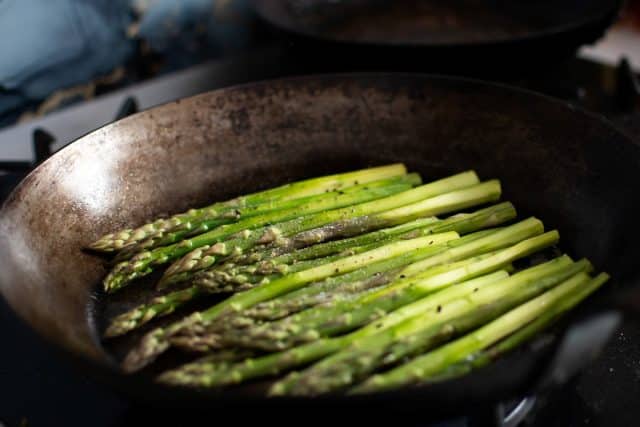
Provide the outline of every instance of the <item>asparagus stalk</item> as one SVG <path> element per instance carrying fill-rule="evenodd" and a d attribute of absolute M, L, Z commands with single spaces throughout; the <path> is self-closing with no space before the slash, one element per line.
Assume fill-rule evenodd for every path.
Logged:
<path fill-rule="evenodd" d="M 560 317 L 573 308 L 602 286 L 609 278 L 608 274 L 604 273 L 600 273 L 585 286 L 575 293 L 562 300 L 555 306 L 548 310 L 539 317 L 533 321 L 497 343 L 489 348 L 478 352 L 465 359 L 462 363 L 474 369 L 482 367 L 528 341 L 557 321 Z"/>
<path fill-rule="evenodd" d="M 444 187 L 452 188 L 451 180 L 457 185 L 465 186 L 474 175 L 462 174 L 447 179 L 415 188 L 397 195 L 351 207 L 326 212 L 297 219 L 262 229 L 248 230 L 239 237 L 215 245 L 197 243 L 193 245 L 196 249 L 188 253 L 168 268 L 161 282 L 161 287 L 174 282 L 188 280 L 194 272 L 211 267 L 221 258 L 234 254 L 240 254 L 256 245 L 274 243 L 290 250 L 304 247 L 332 239 L 360 234 L 368 231 L 406 222 L 417 218 L 441 214 L 483 203 L 497 200 L 501 194 L 500 182 L 491 181 L 421 200 L 423 194 L 446 191 Z M 193 239 L 205 239 L 206 233 Z M 148 268 L 150 262 L 145 261 L 144 268 Z M 143 267 L 135 266 L 134 273 L 139 270 Z M 402 207 L 387 210 L 395 205 Z M 282 238 L 282 236 L 294 236 L 294 238 Z M 126 269 L 131 267 L 122 266 Z"/>
<path fill-rule="evenodd" d="M 447 380 L 465 375 L 473 370 L 481 368 L 528 341 L 546 329 L 568 311 L 577 305 L 595 291 L 608 280 L 609 276 L 604 272 L 593 279 L 577 293 L 571 295 L 533 321 L 489 348 L 478 351 L 461 361 L 448 366 L 443 371 L 428 378 L 424 383 L 433 383 Z M 209 375 L 209 370 L 201 372 L 205 375 Z"/>
<path fill-rule="evenodd" d="M 332 254 L 341 252 L 350 248 L 364 245 L 374 242 L 399 236 L 410 232 L 414 230 L 424 228 L 440 220 L 435 217 L 426 217 L 417 219 L 406 223 L 353 237 L 328 242 L 288 252 L 286 248 L 279 245 L 274 245 L 269 247 L 257 249 L 234 257 L 229 260 L 231 265 L 245 266 L 267 260 L 280 263 L 287 263 L 316 258 Z"/>
<path fill-rule="evenodd" d="M 271 375 L 275 375 L 293 368 L 310 363 L 349 345 L 363 334 L 352 334 L 331 338 L 324 338 L 308 344 L 281 352 L 250 359 L 230 365 L 226 365 L 222 370 L 217 363 L 204 363 L 199 365 L 199 375 L 191 375 L 180 367 L 164 373 L 157 379 L 161 382 L 176 385 L 206 387 L 214 387 L 235 384 L 251 379 Z M 480 288 L 508 276 L 505 271 L 498 271 L 491 274 L 476 278 L 459 285 L 471 292 L 476 288 Z M 446 293 L 448 289 L 439 294 L 442 302 L 448 301 Z M 457 292 L 456 297 L 462 296 L 463 292 Z"/>
<path fill-rule="evenodd" d="M 266 285 L 257 287 L 242 293 L 235 295 L 203 312 L 196 312 L 181 321 L 166 328 L 158 328 L 145 336 L 139 346 L 133 349 L 126 358 L 123 365 L 124 369 L 129 372 L 139 369 L 154 360 L 158 355 L 169 347 L 168 338 L 186 327 L 190 327 L 201 322 L 210 322 L 222 315 L 240 311 L 261 302 L 302 287 L 308 283 L 319 280 L 343 272 L 349 272 L 378 261 L 393 258 L 420 248 L 428 247 L 433 243 L 432 235 L 420 238 L 395 242 L 367 252 L 349 257 L 310 269 L 285 276 Z"/>
<path fill-rule="evenodd" d="M 159 265 L 169 261 L 168 256 L 180 256 L 203 244 L 214 243 L 224 238 L 243 231 L 262 227 L 266 224 L 294 219 L 302 215 L 311 215 L 331 209 L 340 210 L 353 205 L 363 204 L 395 194 L 402 194 L 411 187 L 412 183 L 401 183 L 393 185 L 386 185 L 379 187 L 373 187 L 352 192 L 331 193 L 326 195 L 320 196 L 309 202 L 294 208 L 275 211 L 247 218 L 231 224 L 222 225 L 210 231 L 174 244 L 138 253 L 129 260 L 118 263 L 104 281 L 106 291 L 112 291 L 126 284 L 134 278 L 147 274 L 153 270 L 152 265 Z M 364 184 L 365 188 L 371 184 Z M 122 274 L 126 272 L 130 274 Z"/>
<path fill-rule="evenodd" d="M 110 338 L 122 335 L 149 322 L 153 318 L 170 314 L 186 303 L 205 293 L 202 289 L 193 286 L 152 299 L 149 303 L 143 304 L 132 309 L 117 316 L 111 321 L 104 334 L 104 338 Z"/>
<path fill-rule="evenodd" d="M 332 277 L 281 297 L 273 302 L 277 304 L 261 307 L 262 311 L 268 309 L 271 316 L 284 317 L 288 313 L 299 311 L 310 305 L 314 305 L 327 300 L 328 295 L 334 296 L 336 288 L 343 288 L 348 293 L 353 293 L 390 282 L 395 276 L 391 274 L 395 269 L 397 274 L 399 268 L 451 247 L 467 243 L 495 232 L 495 230 L 483 230 L 442 244 L 420 249 L 403 255 L 403 256 L 377 262 L 352 272 Z M 148 322 L 154 318 L 170 314 L 187 302 L 211 291 L 211 289 L 202 289 L 197 284 L 185 289 L 169 293 L 122 314 L 113 319 L 105 334 L 107 338 L 122 335 Z M 508 220 L 511 216 L 503 216 L 504 220 Z M 477 222 L 478 226 L 485 223 Z M 445 226 L 438 229 L 444 230 Z M 466 230 L 472 229 L 467 226 Z"/>
<path fill-rule="evenodd" d="M 163 231 L 155 233 L 143 241 L 123 249 L 116 257 L 116 261 L 123 261 L 142 251 L 172 244 L 180 241 L 186 237 L 204 233 L 224 224 L 245 220 L 245 227 L 250 228 L 252 223 L 263 224 L 265 215 L 277 221 L 293 218 L 301 214 L 318 212 L 324 204 L 328 204 L 332 209 L 347 206 L 354 203 L 346 195 L 355 196 L 360 193 L 370 191 L 372 196 L 385 196 L 407 190 L 414 186 L 421 184 L 421 177 L 417 174 L 413 173 L 352 186 L 340 191 L 321 194 L 300 199 L 286 200 L 279 200 L 252 207 L 234 209 L 223 217 L 204 217 L 197 221 L 193 220 L 182 224 L 170 231 Z M 359 203 L 372 199 L 359 197 L 355 203 Z M 376 194 L 374 190 L 380 190 Z"/>
<path fill-rule="evenodd" d="M 231 346 L 239 346 L 243 348 L 257 348 L 263 350 L 277 351 L 283 349 L 283 338 L 278 336 L 280 326 L 278 322 L 270 323 L 262 323 L 261 321 L 264 317 L 257 319 L 251 315 L 251 308 L 232 316 L 227 316 L 216 322 L 198 325 L 171 338 L 172 345 L 189 351 L 204 352 Z M 360 282 L 352 283 L 353 288 L 349 287 L 347 292 L 343 294 L 333 291 L 330 301 L 337 303 L 348 303 L 356 298 L 363 299 L 375 292 L 381 291 L 389 283 L 401 276 L 402 269 L 396 269 Z M 485 254 L 462 261 L 433 267 L 421 274 L 422 278 L 435 275 L 456 268 L 462 267 L 490 256 Z M 311 341 L 316 338 L 316 331 L 311 331 L 300 340 L 304 342 Z M 379 315 L 383 312 L 377 312 L 368 320 L 372 320 Z M 277 314 L 271 311 L 269 315 L 274 318 Z M 281 317 L 272 320 L 285 319 Z M 287 347 L 293 346 L 291 342 Z M 505 268 L 511 269 L 511 265 Z M 257 340 L 253 344 L 251 340 Z M 360 286 L 364 289 L 359 291 Z"/>
<path fill-rule="evenodd" d="M 542 230 L 542 225 L 538 220 L 531 218 L 482 238 L 446 251 L 457 255 L 445 257 L 441 254 L 426 258 L 403 269 L 401 276 L 405 278 L 371 295 L 365 295 L 354 300 L 342 301 L 332 305 L 318 307 L 278 321 L 256 326 L 233 336 L 226 335 L 225 340 L 235 345 L 272 351 L 283 349 L 324 336 L 340 333 L 369 322 L 401 306 L 414 301 L 440 288 L 468 278 L 500 268 L 516 259 L 555 243 L 558 238 L 557 231 L 521 242 L 486 259 L 433 275 L 432 267 L 472 255 L 485 253 L 520 241 L 528 237 L 538 235 Z"/>
<path fill-rule="evenodd" d="M 516 306 L 525 302 L 564 280 L 591 267 L 587 260 L 583 260 L 567 267 L 556 268 L 552 265 L 548 265 L 523 272 L 464 297 L 436 307 L 431 306 L 417 314 L 380 332 L 356 341 L 350 346 L 319 362 L 312 367 L 283 380 L 274 385 L 271 390 L 271 394 L 315 395 L 342 389 L 360 381 L 376 370 L 397 363 L 405 358 L 424 352 L 460 334 L 484 324 Z"/>
<path fill-rule="evenodd" d="M 403 275 L 408 276 L 432 266 L 463 258 L 469 254 L 486 252 L 501 248 L 529 236 L 542 232 L 542 225 L 538 220 L 530 219 L 500 231 L 498 237 L 491 239 L 483 233 L 453 241 L 446 247 L 427 249 L 425 253 L 417 252 L 413 258 L 406 257 L 405 265 L 426 257 L 431 260 L 429 264 L 419 264 L 419 268 L 415 268 L 394 274 L 382 275 L 378 278 L 374 278 L 371 284 L 383 284 Z M 144 306 L 134 310 L 131 315 L 125 314 L 115 320 L 116 324 L 108 329 L 112 332 L 108 336 L 114 336 L 122 334 L 141 325 L 155 316 L 164 314 L 157 309 L 147 310 Z M 468 231 L 485 224 L 484 215 L 488 213 L 495 219 L 508 219 L 513 212 L 510 206 L 505 206 L 508 215 L 497 215 L 501 210 L 486 209 L 479 215 L 468 218 L 469 221 L 451 221 L 449 225 L 441 224 L 437 229 L 442 230 L 449 228 L 461 228 Z M 345 278 L 347 283 L 358 280 L 365 280 L 374 274 L 403 265 L 401 260 L 385 260 L 378 264 L 374 264 L 367 268 L 361 269 L 360 273 L 354 272 L 351 277 Z M 319 299 L 304 297 L 301 300 L 284 304 L 284 308 L 290 311 L 303 308 Z M 171 293 L 166 297 L 171 303 L 162 306 L 171 308 L 170 313 L 176 307 L 176 303 L 181 304 L 185 302 L 182 292 L 176 299 L 171 298 Z M 325 289 L 321 286 L 316 287 L 318 292 L 326 291 L 340 281 L 328 279 L 328 285 Z M 453 253 L 444 251 L 449 250 L 458 247 L 467 248 Z M 283 304 L 270 310 L 271 314 L 283 308 Z M 434 257 L 439 251 L 450 255 Z M 461 244 L 475 242 L 473 246 L 468 246 Z M 193 342 L 195 338 L 191 337 L 188 342 Z M 193 293 L 194 297 L 198 295 L 197 291 Z M 369 287 L 365 283 L 363 288 Z M 281 316 L 285 314 L 280 310 Z M 162 332 L 156 331 L 157 335 Z"/>
<path fill-rule="evenodd" d="M 283 246 L 276 246 L 261 251 L 250 253 L 232 261 L 241 265 L 255 263 L 267 259 L 271 263 L 275 264 L 288 263 L 321 257 L 347 250 L 352 247 L 362 246 L 392 238 L 411 238 L 430 233 L 439 233 L 449 231 L 455 231 L 462 235 L 479 229 L 493 227 L 515 218 L 516 212 L 512 204 L 507 201 L 472 213 L 458 214 L 441 221 L 434 217 L 420 218 L 406 223 L 357 236 L 307 247 L 290 252 L 285 251 Z"/>
<path fill-rule="evenodd" d="M 511 204 L 507 202 L 469 214 L 460 214 L 448 219 L 440 221 L 428 217 L 425 225 L 420 224 L 425 220 L 416 220 L 406 224 L 373 232 L 359 236 L 320 244 L 280 255 L 258 263 L 249 265 L 236 265 L 232 263 L 226 263 L 208 271 L 207 279 L 211 281 L 218 279 L 222 284 L 235 283 L 246 284 L 249 276 L 253 276 L 257 281 L 262 280 L 258 276 L 277 273 L 282 274 L 298 271 L 308 268 L 304 261 L 328 256 L 337 253 L 347 255 L 351 255 L 375 248 L 395 239 L 412 238 L 433 234 L 435 229 L 439 233 L 449 231 L 463 233 L 498 224 L 514 218 L 516 214 L 515 210 Z"/>
<path fill-rule="evenodd" d="M 564 298 L 572 298 L 591 280 L 587 273 L 581 272 L 554 288 L 501 316 L 484 326 L 448 344 L 417 358 L 386 373 L 374 376 L 353 390 L 354 393 L 365 393 L 378 392 L 425 381 L 443 371 L 449 366 L 461 361 L 478 351 L 488 347 L 533 321 L 548 310 L 553 310 Z"/>
<path fill-rule="evenodd" d="M 339 260 L 347 256 L 351 256 L 372 250 L 394 241 L 387 241 L 380 244 L 373 244 L 359 248 L 352 248 L 353 252 L 349 254 L 339 254 L 300 262 L 290 265 L 283 265 L 278 274 L 260 275 L 257 271 L 252 274 L 229 274 L 223 271 L 209 270 L 200 271 L 194 278 L 194 285 L 212 292 L 218 292 L 222 289 L 228 292 L 235 292 L 250 289 L 257 285 L 266 285 L 286 275 L 313 268 Z M 458 234 L 454 232 L 447 232 L 436 234 L 427 234 L 430 238 L 430 246 L 434 247 L 438 245 L 454 239 L 458 239 Z"/>
<path fill-rule="evenodd" d="M 402 274 L 402 269 L 396 269 L 383 273 L 381 273 L 360 281 L 340 283 L 328 292 L 311 293 L 303 294 L 296 298 L 287 299 L 281 298 L 258 305 L 242 312 L 238 323 L 243 327 L 261 322 L 278 320 L 312 307 L 322 305 L 326 306 L 330 303 L 335 303 L 359 297 L 366 291 L 379 291 L 386 285 L 398 279 Z M 465 260 L 443 265 L 430 269 L 434 274 L 447 268 L 456 268 L 488 257 L 493 254 L 485 254 Z M 236 326 L 236 319 L 232 317 L 230 325 Z M 510 270 L 510 265 L 504 268 Z"/>
<path fill-rule="evenodd" d="M 403 164 L 393 164 L 380 167 L 364 169 L 352 172 L 332 175 L 305 180 L 240 197 L 224 202 L 216 203 L 200 209 L 192 209 L 165 219 L 160 219 L 134 229 L 127 229 L 114 233 L 106 235 L 90 245 L 91 249 L 104 252 L 114 252 L 147 239 L 151 235 L 160 232 L 169 232 L 189 222 L 202 220 L 201 218 L 219 215 L 223 216 L 228 212 L 241 208 L 256 206 L 276 200 L 292 200 L 323 193 L 342 189 L 359 184 L 363 184 L 382 179 L 405 175 L 407 170 Z"/>

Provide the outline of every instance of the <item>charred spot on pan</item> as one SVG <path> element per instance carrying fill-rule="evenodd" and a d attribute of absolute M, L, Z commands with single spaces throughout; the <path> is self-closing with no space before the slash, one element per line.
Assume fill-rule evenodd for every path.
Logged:
<path fill-rule="evenodd" d="M 251 123 L 249 115 L 246 109 L 238 109 L 240 110 L 229 111 L 229 119 L 231 123 L 231 128 L 234 133 L 238 135 L 243 133 L 251 129 Z"/>

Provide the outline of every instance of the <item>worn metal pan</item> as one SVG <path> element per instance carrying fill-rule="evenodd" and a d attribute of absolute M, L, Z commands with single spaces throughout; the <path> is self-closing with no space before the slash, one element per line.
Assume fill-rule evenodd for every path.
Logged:
<path fill-rule="evenodd" d="M 640 149 L 603 119 L 534 93 L 470 80 L 399 74 L 355 74 L 298 78 L 258 83 L 211 92 L 151 109 L 99 129 L 64 148 L 34 170 L 12 193 L 0 212 L 0 290 L 9 303 L 26 322 L 96 376 L 131 397 L 166 406 L 192 405 L 218 409 L 255 405 L 273 409 L 295 402 L 297 408 L 335 404 L 351 410 L 368 404 L 370 414 L 390 408 L 420 408 L 423 419 L 455 413 L 565 381 L 585 366 L 604 344 L 617 319 L 606 302 L 640 278 L 637 269 L 640 207 Z M 301 178 L 391 162 L 403 162 L 429 179 L 474 167 L 481 177 L 498 177 L 504 182 L 505 199 L 513 202 L 523 215 L 534 214 L 561 231 L 563 248 L 575 256 L 588 256 L 599 269 L 612 273 L 612 284 L 596 295 L 554 333 L 526 348 L 459 380 L 361 398 L 330 397 L 304 400 L 268 399 L 251 387 L 204 394 L 156 386 L 143 376 L 125 377 L 97 337 L 95 313 L 98 284 L 107 270 L 102 260 L 81 250 L 99 236 L 114 229 L 141 224 L 148 218 Z"/>
<path fill-rule="evenodd" d="M 333 1 L 311 0 L 263 0 L 254 2 L 256 12 L 267 27 L 290 42 L 297 57 L 313 63 L 316 69 L 335 70 L 347 65 L 343 70 L 358 70 L 435 71 L 467 75 L 524 72 L 574 54 L 578 47 L 596 41 L 617 18 L 622 2 L 617 0 L 570 0 L 566 1 L 538 0 L 448 0 L 409 0 L 387 1 L 381 0 Z"/>

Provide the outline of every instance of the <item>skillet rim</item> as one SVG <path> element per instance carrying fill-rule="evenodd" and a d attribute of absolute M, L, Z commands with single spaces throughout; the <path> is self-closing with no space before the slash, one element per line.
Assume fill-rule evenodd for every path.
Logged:
<path fill-rule="evenodd" d="M 529 31 L 525 34 L 515 37 L 499 37 L 487 40 L 464 42 L 433 42 L 429 43 L 412 41 L 406 41 L 356 40 L 349 38 L 330 36 L 326 36 L 321 33 L 304 29 L 288 20 L 284 23 L 278 20 L 272 19 L 272 15 L 264 11 L 269 8 L 268 4 L 271 0 L 266 1 L 254 1 L 254 10 L 260 19 L 274 27 L 288 32 L 299 37 L 305 37 L 316 42 L 329 43 L 334 43 L 341 46 L 372 47 L 381 48 L 413 48 L 436 49 L 480 48 L 491 47 L 504 47 L 539 42 L 570 33 L 586 29 L 601 23 L 606 25 L 596 38 L 601 38 L 606 30 L 620 15 L 625 0 L 615 0 L 610 3 L 610 7 L 605 10 L 604 1 L 600 0 L 602 4 L 602 9 L 601 13 L 560 25 L 556 25 L 547 29 L 536 31 Z"/>

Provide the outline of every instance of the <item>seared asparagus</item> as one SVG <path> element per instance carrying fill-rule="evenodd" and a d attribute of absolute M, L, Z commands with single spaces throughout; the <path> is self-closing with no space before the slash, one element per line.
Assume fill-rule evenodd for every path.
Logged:
<path fill-rule="evenodd" d="M 560 303 L 566 299 L 572 299 L 584 289 L 595 290 L 607 280 L 607 275 L 602 275 L 596 280 L 592 281 L 586 273 L 582 272 L 577 274 L 556 287 L 508 312 L 482 327 L 454 341 L 415 359 L 384 374 L 375 375 L 353 390 L 354 393 L 377 392 L 399 387 L 405 385 L 428 381 L 431 377 L 440 373 L 449 366 L 461 361 L 479 351 L 490 346 L 541 316 L 546 312 L 559 310 L 566 304 Z"/>
<path fill-rule="evenodd" d="M 582 271 L 588 270 L 590 266 L 586 259 L 572 265 L 566 266 L 552 262 L 517 274 L 509 278 L 477 291 L 467 296 L 436 307 L 430 306 L 426 307 L 422 300 L 414 304 L 413 310 L 419 313 L 378 333 L 356 341 L 349 347 L 325 359 L 308 369 L 276 384 L 272 389 L 272 394 L 312 395 L 330 392 L 345 388 L 364 379 L 371 373 L 385 366 L 395 364 L 406 358 L 424 352 L 453 337 L 484 324 L 516 306 L 525 302 L 564 280 Z"/>
<path fill-rule="evenodd" d="M 192 209 L 186 212 L 164 219 L 160 219 L 137 228 L 122 230 L 118 232 L 106 235 L 90 245 L 92 249 L 105 252 L 114 252 L 142 241 L 159 232 L 170 232 L 187 223 L 194 221 L 198 222 L 202 218 L 220 216 L 239 208 L 253 207 L 276 200 L 291 200 L 342 189 L 359 184 L 364 184 L 374 181 L 399 176 L 406 174 L 406 167 L 402 164 L 394 164 L 380 167 L 363 169 L 357 171 L 314 178 L 239 197 L 228 201 L 216 203 L 200 209 Z"/>
<path fill-rule="evenodd" d="M 198 369 L 201 374 L 207 371 L 207 375 L 201 375 L 193 376 L 179 368 L 162 374 L 158 379 L 162 382 L 182 385 L 206 387 L 212 387 L 239 383 L 250 379 L 277 374 L 319 359 L 349 345 L 356 339 L 367 333 L 359 332 L 339 337 L 320 339 L 311 343 L 288 350 L 242 361 L 231 365 L 225 365 L 223 370 L 218 363 L 200 363 Z M 486 286 L 508 276 L 505 271 L 499 271 L 469 281 L 454 287 L 433 295 L 435 303 L 443 303 L 453 298 L 461 297 L 477 288 Z M 453 296 L 449 295 L 453 289 Z M 369 329 L 373 333 L 378 331 Z"/>
<path fill-rule="evenodd" d="M 288 348 L 299 343 L 338 333 L 371 321 L 398 307 L 413 301 L 435 290 L 440 286 L 451 284 L 450 277 L 460 281 L 474 276 L 465 276 L 479 267 L 479 274 L 500 268 L 521 256 L 522 251 L 538 250 L 556 242 L 558 233 L 551 233 L 538 240 L 532 239 L 496 253 L 491 257 L 433 275 L 432 267 L 505 247 L 542 232 L 542 224 L 534 219 L 529 219 L 469 243 L 451 248 L 410 265 L 403 269 L 399 276 L 403 279 L 373 294 L 347 301 L 339 301 L 335 304 L 304 311 L 296 315 L 248 329 L 244 328 L 234 335 L 230 330 L 225 336 L 225 340 L 233 345 L 272 351 Z"/>
<path fill-rule="evenodd" d="M 417 218 L 447 213 L 468 207 L 497 200 L 501 194 L 500 182 L 490 181 L 447 193 L 425 198 L 424 194 L 445 191 L 444 187 L 451 188 L 452 184 L 465 186 L 470 178 L 466 175 L 462 174 L 389 197 L 371 202 L 300 218 L 262 229 L 247 230 L 239 237 L 215 244 L 193 244 L 199 247 L 188 253 L 168 268 L 161 282 L 165 286 L 174 281 L 187 280 L 193 272 L 208 268 L 226 256 L 239 254 L 258 245 L 274 243 L 281 246 L 291 248 L 301 248 L 332 239 L 359 234 L 369 231 L 403 223 Z M 180 275 L 180 279 L 170 279 L 175 275 Z M 146 262 L 145 269 L 150 265 Z M 285 236 L 295 236 L 290 239 Z"/>

